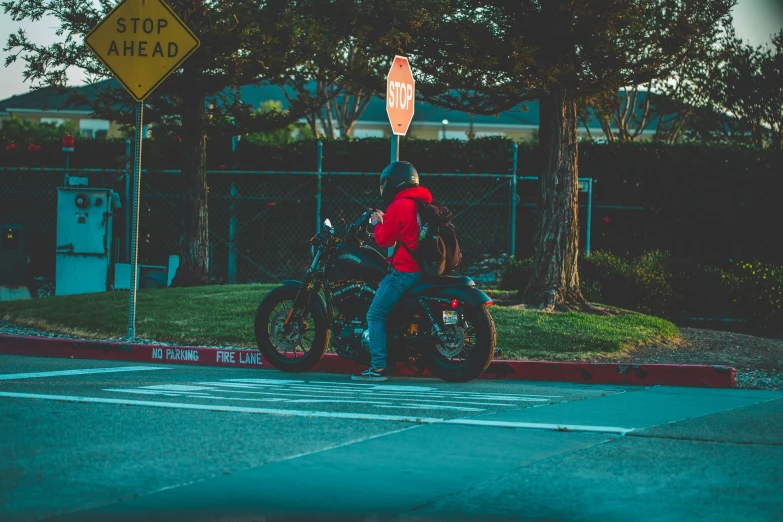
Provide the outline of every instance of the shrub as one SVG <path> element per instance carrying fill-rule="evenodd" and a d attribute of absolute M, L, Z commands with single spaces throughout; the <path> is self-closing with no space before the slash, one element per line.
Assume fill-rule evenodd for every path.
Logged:
<path fill-rule="evenodd" d="M 506 290 L 524 290 L 526 284 L 530 277 L 532 269 L 532 258 L 527 258 L 519 260 L 512 258 L 505 268 L 501 275 L 500 284 L 500 288 Z"/>
<path fill-rule="evenodd" d="M 783 267 L 756 261 L 734 263 L 726 270 L 685 258 L 673 258 L 665 252 L 651 251 L 634 258 L 626 258 L 607 252 L 595 252 L 591 256 L 579 258 L 580 287 L 586 300 L 677 320 L 698 317 L 721 318 L 730 317 L 746 320 L 748 332 L 783 338 Z M 501 289 L 524 290 L 532 271 L 532 258 L 510 262 L 501 279 Z"/>
<path fill-rule="evenodd" d="M 732 300 L 744 312 L 746 320 L 762 334 L 779 337 L 783 337 L 783 268 L 773 265 L 756 261 L 750 262 L 739 262 L 733 263 L 728 273 L 723 275 L 723 281 L 729 289 Z"/>
<path fill-rule="evenodd" d="M 703 317 L 741 317 L 741 312 L 732 301 L 727 288 L 723 281 L 725 273 L 721 268 L 702 264 L 688 258 L 672 258 L 669 264 L 671 275 L 671 285 L 675 293 L 675 300 L 669 315 L 677 316 L 697 315 Z"/>
<path fill-rule="evenodd" d="M 633 305 L 631 279 L 631 267 L 627 260 L 607 252 L 598 251 L 587 257 L 583 257 L 579 263 L 580 288 L 587 299 L 591 301 L 612 304 L 618 307 L 632 309 Z"/>
<path fill-rule="evenodd" d="M 631 297 L 637 309 L 642 312 L 659 316 L 670 315 L 675 299 L 674 291 L 672 287 L 671 259 L 668 254 L 658 251 L 653 251 L 641 255 L 630 263 L 631 270 L 629 284 L 631 288 Z"/>
<path fill-rule="evenodd" d="M 607 252 L 595 252 L 591 256 L 580 258 L 579 265 L 580 287 L 588 301 L 594 301 L 656 315 L 663 315 L 673 302 L 673 293 L 667 268 L 668 256 L 659 252 L 651 252 L 630 261 Z M 524 290 L 532 270 L 532 258 L 511 262 L 501 278 L 501 288 L 508 289 Z"/>

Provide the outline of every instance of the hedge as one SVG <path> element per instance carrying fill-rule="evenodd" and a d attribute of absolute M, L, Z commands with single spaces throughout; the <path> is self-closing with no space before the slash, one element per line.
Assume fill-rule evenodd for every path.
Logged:
<path fill-rule="evenodd" d="M 691 259 L 675 258 L 665 252 L 651 251 L 636 257 L 624 257 L 605 252 L 596 252 L 579 260 L 580 286 L 584 296 L 591 301 L 662 317 L 681 323 L 688 322 L 690 318 L 731 319 L 745 323 L 745 330 L 751 333 L 783 338 L 783 267 L 757 262 L 733 262 L 724 269 L 696 262 Z M 523 290 L 529 279 L 532 267 L 532 258 L 510 262 L 502 276 L 501 288 L 509 290 Z"/>
<path fill-rule="evenodd" d="M 401 141 L 401 157 L 414 163 L 420 172 L 512 173 L 512 144 L 508 139 L 491 137 L 478 139 L 468 142 L 456 140 L 424 140 L 405 138 Z M 223 169 L 278 171 L 317 171 L 317 141 L 313 140 L 295 142 L 285 145 L 253 144 L 239 140 L 235 154 L 231 152 L 230 143 L 208 141 L 207 157 L 208 169 Z M 389 158 L 390 144 L 388 139 L 368 138 L 357 140 L 323 140 L 323 171 L 373 172 L 382 170 Z M 70 159 L 73 168 L 115 168 L 124 164 L 125 140 L 121 139 L 78 139 Z M 38 143 L 40 150 L 28 151 L 25 144 L 17 145 L 14 149 L 6 150 L 7 144 L 0 144 L 0 166 L 61 167 L 65 164 L 60 140 Z M 143 142 L 143 163 L 145 169 L 180 169 L 181 141 L 148 139 Z M 522 144 L 521 149 L 532 147 Z"/>

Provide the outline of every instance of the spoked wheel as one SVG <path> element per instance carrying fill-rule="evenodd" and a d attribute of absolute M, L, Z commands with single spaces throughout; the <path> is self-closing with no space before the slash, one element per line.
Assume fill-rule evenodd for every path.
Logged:
<path fill-rule="evenodd" d="M 455 382 L 464 382 L 469 381 L 481 375 L 491 362 L 496 347 L 496 332 L 493 318 L 485 306 L 473 307 L 465 305 L 462 320 L 456 325 L 440 326 L 448 338 L 434 345 L 430 353 L 430 360 L 428 365 L 433 374 L 446 381 Z"/>
<path fill-rule="evenodd" d="M 256 314 L 254 328 L 257 345 L 266 360 L 276 368 L 288 372 L 301 372 L 309 370 L 321 359 L 327 348 L 329 337 L 325 310 L 319 296 L 313 294 L 307 307 L 300 309 L 293 308 L 298 289 L 285 286 L 276 289 L 269 293 L 260 304 Z"/>

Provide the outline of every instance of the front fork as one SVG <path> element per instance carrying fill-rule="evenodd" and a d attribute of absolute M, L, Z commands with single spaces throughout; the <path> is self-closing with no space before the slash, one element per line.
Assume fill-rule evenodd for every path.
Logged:
<path fill-rule="evenodd" d="M 296 311 L 303 311 L 308 307 L 313 287 L 314 274 L 317 269 L 322 252 L 319 250 L 314 257 L 313 261 L 306 273 L 304 279 L 285 321 L 284 326 L 288 327 L 290 323 L 297 315 Z M 316 293 L 319 289 L 315 288 Z"/>

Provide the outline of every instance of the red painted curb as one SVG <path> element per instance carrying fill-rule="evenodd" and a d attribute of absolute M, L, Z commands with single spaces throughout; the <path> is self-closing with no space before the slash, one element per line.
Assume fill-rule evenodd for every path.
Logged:
<path fill-rule="evenodd" d="M 500 379 L 510 379 L 612 384 L 680 386 L 722 388 L 737 388 L 736 369 L 728 366 L 658 364 L 639 364 L 581 363 L 527 361 L 493 361 L 482 377 Z"/>
<path fill-rule="evenodd" d="M 602 363 L 585 363 L 495 360 L 480 378 L 609 384 L 688 386 L 722 388 L 733 388 L 737 386 L 736 369 L 725 366 L 654 364 L 629 365 Z M 5 335 L 0 335 L 0 354 L 82 359 L 112 360 L 156 363 L 240 367 L 272 368 L 256 350 L 251 350 L 205 347 L 169 346 L 85 340 Z M 365 367 L 352 361 L 341 359 L 337 354 L 326 354 L 312 371 L 345 374 L 359 371 Z M 422 370 L 398 363 L 396 376 L 413 377 L 424 377 L 432 375 L 428 369 Z"/>
<path fill-rule="evenodd" d="M 136 362 L 241 367 L 263 367 L 263 359 L 258 351 L 249 350 L 179 346 L 169 346 L 71 339 L 49 338 L 30 336 L 18 336 L 0 335 L 0 354 L 82 359 L 130 361 Z"/>

